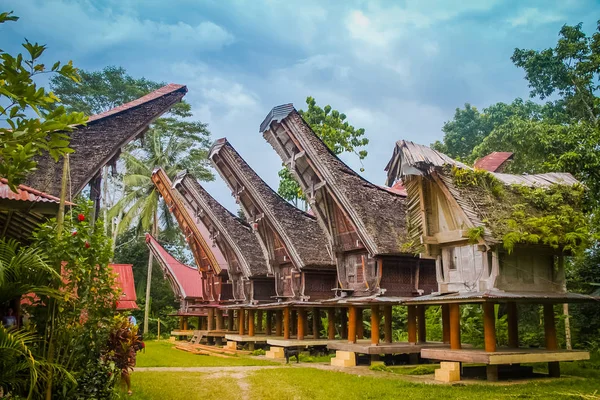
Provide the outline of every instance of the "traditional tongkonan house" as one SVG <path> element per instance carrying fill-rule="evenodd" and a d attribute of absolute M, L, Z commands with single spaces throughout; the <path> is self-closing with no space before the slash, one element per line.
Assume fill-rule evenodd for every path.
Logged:
<path fill-rule="evenodd" d="M 198 267 L 198 272 L 201 278 L 203 298 L 203 303 L 192 306 L 202 313 L 206 312 L 208 319 L 207 331 L 217 330 L 219 335 L 224 336 L 222 323 L 223 319 L 223 311 L 220 306 L 230 304 L 233 300 L 232 285 L 228 281 L 228 264 L 223 254 L 213 241 L 212 237 L 208 229 L 195 215 L 193 209 L 188 208 L 178 192 L 172 188 L 172 182 L 162 169 L 156 169 L 152 175 L 152 180 L 177 222 L 189 246 Z M 217 325 L 215 326 L 215 316 Z"/>
<path fill-rule="evenodd" d="M 444 336 L 449 337 L 451 349 L 423 348 L 421 357 L 445 361 L 486 364 L 488 380 L 498 379 L 498 365 L 540 362 L 548 362 L 550 375 L 559 376 L 559 361 L 589 359 L 589 352 L 558 350 L 553 304 L 595 300 L 591 297 L 566 292 L 563 257 L 586 241 L 582 230 L 588 231 L 578 205 L 583 189 L 569 173 L 552 173 L 536 175 L 514 175 L 474 169 L 430 148 L 407 141 L 398 141 L 387 168 L 389 185 L 401 179 L 408 193 L 409 236 L 420 245 L 421 256 L 435 258 L 438 292 L 411 300 L 410 305 L 442 305 L 444 317 Z M 518 308 L 521 303 L 543 304 L 546 349 L 519 349 L 518 324 Z M 485 346 L 484 350 L 460 348 L 460 304 L 481 304 L 483 309 Z M 496 344 L 495 305 L 501 303 L 506 306 L 509 348 L 498 348 Z M 458 365 L 449 363 L 435 374 L 441 380 L 461 379 Z M 560 230 L 553 226 L 535 226 L 553 218 L 566 204 L 570 211 L 561 217 Z"/>
<path fill-rule="evenodd" d="M 182 263 L 176 259 L 163 248 L 153 236 L 147 233 L 146 236 L 146 242 L 155 259 L 161 267 L 163 274 L 168 281 L 180 306 L 176 313 L 172 315 L 179 317 L 179 329 L 171 332 L 171 336 L 192 336 L 193 332 L 188 329 L 188 318 L 193 317 L 198 317 L 198 330 L 208 331 L 208 314 L 206 309 L 201 308 L 206 302 L 207 295 L 204 290 L 205 288 L 198 270 Z M 218 324 L 222 327 L 222 321 Z"/>
<path fill-rule="evenodd" d="M 436 287 L 434 260 L 415 257 L 407 238 L 406 221 L 406 195 L 402 190 L 383 187 L 368 182 L 339 159 L 317 136 L 290 103 L 273 108 L 259 128 L 265 139 L 272 145 L 301 187 L 326 236 L 336 260 L 339 289 L 337 304 L 347 306 L 349 310 L 348 343 L 331 343 L 330 348 L 368 354 L 412 353 L 418 354 L 420 347 L 398 343 L 392 344 L 392 328 L 391 324 L 392 306 L 414 296 L 431 293 Z M 409 311 L 409 343 L 417 342 L 416 314 L 419 314 L 420 342 L 425 342 L 425 317 L 421 306 L 418 311 L 411 307 Z M 362 339 L 362 309 L 371 306 L 372 335 L 370 343 L 357 343 L 357 336 Z M 379 345 L 380 306 L 383 306 L 385 325 L 385 345 Z M 350 365 L 354 359 L 350 360 L 341 364 Z"/>
<path fill-rule="evenodd" d="M 279 302 L 267 307 L 283 311 L 283 318 L 277 316 L 276 327 L 279 333 L 282 318 L 284 323 L 283 332 L 284 341 L 290 339 L 290 322 L 292 310 L 297 311 L 297 340 L 304 340 L 307 322 L 307 307 L 311 307 L 313 312 L 313 335 L 319 337 L 320 301 L 331 297 L 336 284 L 335 269 L 326 245 L 326 239 L 313 216 L 300 210 L 287 202 L 274 191 L 257 175 L 225 138 L 215 141 L 208 155 L 221 176 L 228 185 L 260 242 L 263 251 L 268 261 L 269 269 L 274 273 L 276 297 Z M 253 324 L 252 316 L 249 327 Z"/>
<path fill-rule="evenodd" d="M 234 215 L 213 198 L 190 173 L 182 172 L 175 179 L 173 187 L 178 191 L 187 206 L 209 231 L 213 241 L 219 248 L 226 259 L 228 266 L 228 272 L 233 288 L 233 298 L 237 305 L 228 307 L 229 310 L 238 309 L 272 301 L 276 294 L 273 273 L 269 271 L 267 262 L 259 242 L 250 225 L 245 221 Z M 265 334 L 270 335 L 272 331 L 272 312 L 267 310 Z M 256 333 L 262 332 L 263 317 L 261 309 L 257 313 L 257 320 Z"/>

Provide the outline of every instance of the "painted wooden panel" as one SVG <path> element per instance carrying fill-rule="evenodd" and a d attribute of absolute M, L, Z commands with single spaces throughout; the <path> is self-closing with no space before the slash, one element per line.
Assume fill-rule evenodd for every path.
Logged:
<path fill-rule="evenodd" d="M 313 271 L 303 271 L 304 279 L 304 294 L 309 297 L 310 300 L 319 300 L 331 298 L 333 293 L 333 289 L 337 287 L 337 279 L 335 273 L 324 273 Z"/>

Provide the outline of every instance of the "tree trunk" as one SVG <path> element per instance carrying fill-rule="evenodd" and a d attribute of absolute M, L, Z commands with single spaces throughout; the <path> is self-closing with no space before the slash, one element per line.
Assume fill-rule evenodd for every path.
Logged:
<path fill-rule="evenodd" d="M 152 273 L 153 255 L 150 250 L 148 259 L 147 280 L 145 301 L 144 320 L 144 334 L 148 333 L 148 322 L 149 318 L 151 283 Z M 153 219 L 152 234 L 156 239 L 156 233 L 158 229 L 157 222 L 157 209 L 155 208 Z"/>
<path fill-rule="evenodd" d="M 569 306 L 566 302 L 565 304 L 563 304 L 564 323 L 565 329 L 565 337 L 566 349 L 568 350 L 572 350 L 571 335 L 570 323 Z"/>

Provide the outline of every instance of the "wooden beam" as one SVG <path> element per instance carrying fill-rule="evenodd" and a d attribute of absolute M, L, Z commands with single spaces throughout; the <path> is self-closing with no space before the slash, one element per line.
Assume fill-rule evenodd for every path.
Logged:
<path fill-rule="evenodd" d="M 238 332 L 240 336 L 243 336 L 245 333 L 245 326 L 244 328 L 245 322 L 245 310 L 242 308 L 238 310 Z"/>
<path fill-rule="evenodd" d="M 234 328 L 235 321 L 234 314 L 234 310 L 228 310 L 227 314 L 228 324 L 228 330 L 230 331 L 234 331 L 235 327 Z"/>
<path fill-rule="evenodd" d="M 297 313 L 297 339 L 300 340 L 304 340 L 305 332 L 306 313 L 305 309 L 301 308 L 300 308 Z"/>
<path fill-rule="evenodd" d="M 313 308 L 313 322 L 312 326 L 313 334 L 313 339 L 319 339 L 320 337 L 320 310 L 318 307 L 314 307 L 316 308 Z"/>
<path fill-rule="evenodd" d="M 450 343 L 450 336 L 449 305 L 447 304 L 443 304 L 442 306 L 441 304 L 442 320 L 442 337 L 443 343 Z"/>
<path fill-rule="evenodd" d="M 457 350 L 461 349 L 460 320 L 460 306 L 456 303 L 448 304 L 449 308 L 449 314 L 450 336 L 450 346 L 451 350 Z"/>
<path fill-rule="evenodd" d="M 416 315 L 416 306 L 409 305 L 407 308 L 407 320 L 408 342 L 411 343 L 417 343 L 417 338 Z"/>
<path fill-rule="evenodd" d="M 351 343 L 356 343 L 356 337 L 357 331 L 356 333 L 357 321 L 357 310 L 355 306 L 349 306 L 348 311 L 348 342 Z"/>
<path fill-rule="evenodd" d="M 262 310 L 258 310 L 256 314 L 257 314 L 256 331 L 258 332 L 262 332 L 263 330 L 263 312 Z"/>
<path fill-rule="evenodd" d="M 183 317 L 183 330 L 188 330 L 188 319 L 187 317 Z"/>
<path fill-rule="evenodd" d="M 421 243 L 426 244 L 437 244 L 459 242 L 468 241 L 468 235 L 467 231 L 460 229 L 457 230 L 440 232 L 436 233 L 432 236 L 421 236 Z"/>
<path fill-rule="evenodd" d="M 268 336 L 272 335 L 272 313 L 274 313 L 270 310 L 269 310 L 267 311 L 266 312 L 266 323 L 265 332 Z"/>
<path fill-rule="evenodd" d="M 335 308 L 330 308 L 327 310 L 328 326 L 328 340 L 334 340 L 335 338 Z"/>
<path fill-rule="evenodd" d="M 184 317 L 182 316 L 180 316 L 179 319 L 179 328 L 180 330 L 184 330 L 184 319 L 183 321 Z"/>
<path fill-rule="evenodd" d="M 290 309 L 289 307 L 285 307 L 283 311 L 283 327 L 284 329 L 283 336 L 286 340 L 290 339 Z"/>
<path fill-rule="evenodd" d="M 346 308 L 341 308 L 340 310 L 341 330 L 341 335 L 342 339 L 344 339 L 348 338 L 348 316 Z"/>
<path fill-rule="evenodd" d="M 392 343 L 392 316 L 393 312 L 392 307 L 391 305 L 387 305 L 383 307 L 384 311 L 384 335 L 385 343 Z"/>
<path fill-rule="evenodd" d="M 209 308 L 208 311 L 208 320 L 207 327 L 209 331 L 212 330 L 214 330 L 214 308 Z"/>
<path fill-rule="evenodd" d="M 217 309 L 215 310 L 216 316 L 216 329 L 218 330 L 222 330 L 224 326 L 223 319 L 223 310 L 221 309 Z"/>
<path fill-rule="evenodd" d="M 380 327 L 380 322 L 379 307 L 377 306 L 371 306 L 371 344 L 376 345 L 380 344 L 379 343 L 380 337 L 379 331 Z"/>
<path fill-rule="evenodd" d="M 495 318 L 494 303 L 486 302 L 482 304 L 483 311 L 484 327 L 484 334 L 485 352 L 496 352 L 496 339 Z"/>
<path fill-rule="evenodd" d="M 255 334 L 255 310 L 253 309 L 249 309 L 248 312 L 248 335 L 250 336 L 254 336 Z"/>
<path fill-rule="evenodd" d="M 364 332 L 363 313 L 363 309 L 359 307 L 355 310 L 357 311 L 356 328 L 356 333 L 357 339 L 363 339 L 364 337 Z"/>
<path fill-rule="evenodd" d="M 519 348 L 518 317 L 518 311 L 516 302 L 507 302 L 507 314 L 508 336 L 508 346 L 511 348 Z"/>
<path fill-rule="evenodd" d="M 275 310 L 275 335 L 279 337 L 282 336 L 283 332 L 283 311 L 279 310 Z"/>
<path fill-rule="evenodd" d="M 544 304 L 544 326 L 545 334 L 546 350 L 558 350 L 558 344 L 556 330 L 554 308 L 554 304 Z M 552 377 L 560 377 L 560 366 L 559 362 L 549 362 L 548 367 L 549 375 Z"/>
<path fill-rule="evenodd" d="M 420 306 L 417 306 L 417 316 L 418 330 L 417 328 L 418 334 L 418 342 L 421 343 L 426 343 L 426 319 L 425 314 L 426 310 L 426 306 L 422 305 L 418 305 Z"/>

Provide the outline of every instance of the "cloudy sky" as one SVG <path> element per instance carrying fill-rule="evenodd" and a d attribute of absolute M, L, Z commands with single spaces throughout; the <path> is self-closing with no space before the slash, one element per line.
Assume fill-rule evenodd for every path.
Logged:
<path fill-rule="evenodd" d="M 109 65 L 122 65 L 133 75 L 159 81 L 186 84 L 189 90 L 186 98 L 192 105 L 197 119 L 208 123 L 214 139 L 226 136 L 249 163 L 272 187 L 276 188 L 281 161 L 258 132 L 259 124 L 273 106 L 292 101 L 300 109 L 309 94 L 321 105 L 329 104 L 346 113 L 353 126 L 365 128 L 370 142 L 363 176 L 381 185 L 385 175 L 383 170 L 396 140 L 407 139 L 426 144 L 442 137 L 441 124 L 452 118 L 455 108 L 468 102 L 480 108 L 499 101 L 510 102 L 516 97 L 528 97 L 528 91 L 523 72 L 512 65 L 510 57 L 515 47 L 539 49 L 554 46 L 561 25 L 583 22 L 588 33 L 595 29 L 595 20 L 600 17 L 600 2 L 593 0 L 528 1 L 472 0 L 339 1 L 211 0 L 0 0 L 0 10 L 13 10 L 22 20 L 0 27 L 0 48 L 15 52 L 23 38 L 48 44 L 47 61 L 71 59 L 78 68 L 97 70 Z M 220 201 L 233 211 L 236 207 L 225 184 L 218 178 L 206 187 Z M 356 169 L 360 167 L 353 157 L 345 160 Z"/>

